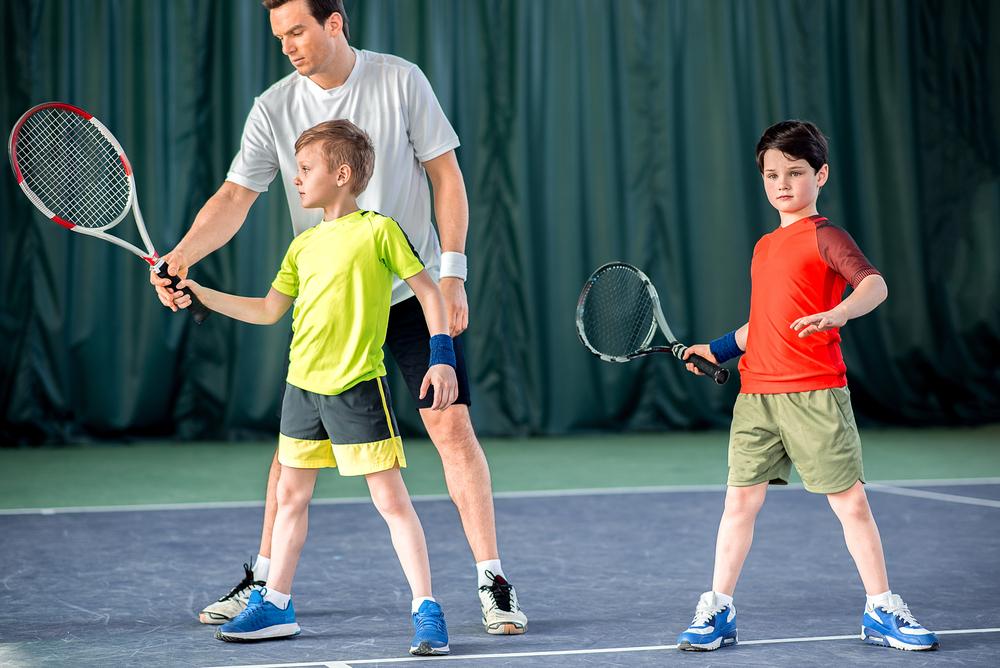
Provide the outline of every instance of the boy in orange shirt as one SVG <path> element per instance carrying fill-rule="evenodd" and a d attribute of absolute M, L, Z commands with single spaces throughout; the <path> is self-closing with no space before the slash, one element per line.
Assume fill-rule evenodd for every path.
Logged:
<path fill-rule="evenodd" d="M 766 129 L 757 146 L 757 162 L 769 202 L 779 213 L 781 225 L 756 243 L 751 264 L 752 291 L 749 322 L 707 345 L 692 345 L 685 355 L 698 354 L 719 364 L 746 352 L 739 364 L 742 388 L 735 405 L 730 437 L 728 491 L 718 532 L 712 590 L 701 595 L 692 624 L 678 638 L 678 649 L 704 651 L 737 644 L 737 631 L 733 592 L 752 541 L 756 515 L 762 506 L 769 483 L 786 484 L 793 463 L 809 492 L 825 494 L 843 528 L 845 539 L 867 593 L 861 638 L 869 643 L 909 650 L 926 650 L 938 647 L 936 635 L 919 625 L 899 596 L 890 592 L 880 536 L 864 491 L 861 445 L 850 402 L 838 331 L 847 321 L 869 313 L 887 298 L 887 284 L 848 234 L 817 214 L 816 200 L 829 175 L 826 139 L 812 122 L 784 121 Z M 847 283 L 854 291 L 841 301 Z M 691 363 L 687 370 L 700 373 Z"/>

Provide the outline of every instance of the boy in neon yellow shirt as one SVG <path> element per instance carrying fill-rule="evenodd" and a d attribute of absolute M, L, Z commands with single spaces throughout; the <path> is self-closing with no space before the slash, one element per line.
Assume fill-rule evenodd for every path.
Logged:
<path fill-rule="evenodd" d="M 454 354 L 443 299 L 399 225 L 390 218 L 357 208 L 356 197 L 365 189 L 374 165 L 374 152 L 368 135 L 346 119 L 321 123 L 303 133 L 295 144 L 298 172 L 295 181 L 304 208 L 324 208 L 324 221 L 294 238 L 268 294 L 262 298 L 239 297 L 207 289 L 190 280 L 182 281 L 207 307 L 238 320 L 258 324 L 275 324 L 293 304 L 293 331 L 286 388 L 282 408 L 279 460 L 283 466 L 269 575 L 265 589 L 253 592 L 245 611 L 217 631 L 220 640 L 249 641 L 289 637 L 300 633 L 290 596 L 292 580 L 307 531 L 308 507 L 319 468 L 339 467 L 341 475 L 365 475 L 375 505 L 389 526 L 392 541 L 413 595 L 412 616 L 415 632 L 409 652 L 424 655 L 449 653 L 448 638 L 443 612 L 433 597 L 425 536 L 399 471 L 406 461 L 385 383 L 382 347 L 386 336 L 393 273 L 405 280 L 419 300 L 431 334 L 429 366 L 421 388 L 421 398 L 433 391 L 433 409 L 444 410 L 458 397 Z M 182 308 L 190 304 L 185 297 L 174 302 Z"/>

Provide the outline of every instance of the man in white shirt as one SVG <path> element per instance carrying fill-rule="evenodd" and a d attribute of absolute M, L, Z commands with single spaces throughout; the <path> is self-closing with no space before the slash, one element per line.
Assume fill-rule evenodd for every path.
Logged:
<path fill-rule="evenodd" d="M 358 201 L 359 206 L 393 218 L 400 224 L 432 277 L 437 278 L 445 300 L 458 363 L 459 399 L 444 411 L 431 410 L 432 395 L 419 400 L 420 385 L 429 355 L 429 335 L 418 304 L 404 281 L 394 282 L 386 344 L 420 408 L 421 419 L 440 454 L 450 495 L 458 509 L 476 564 L 483 623 L 490 634 L 523 634 L 527 621 L 499 564 L 489 468 L 469 418 L 469 384 L 460 335 L 468 325 L 465 246 L 468 224 L 468 205 L 463 178 L 454 152 L 460 143 L 419 67 L 394 56 L 353 49 L 349 44 L 348 19 L 341 0 L 264 0 L 273 32 L 296 71 L 272 85 L 256 99 L 245 124 L 241 146 L 220 189 L 203 205 L 191 228 L 174 250 L 164 256 L 171 274 L 185 276 L 191 266 L 229 241 L 242 225 L 253 202 L 280 172 L 296 235 L 321 221 L 322 211 L 302 209 L 293 179 L 296 173 L 294 142 L 302 131 L 322 121 L 345 117 L 369 133 L 376 152 L 374 174 Z M 269 476 L 260 551 L 252 567 L 244 565 L 245 577 L 231 592 L 203 610 L 198 618 L 206 624 L 222 624 L 237 616 L 245 607 L 252 586 L 266 580 L 271 546 L 271 532 L 277 508 L 275 492 L 281 468 L 275 455 Z M 167 279 L 150 276 L 164 305 L 176 310 Z M 434 185 L 434 202 L 441 244 L 432 225 L 427 175 Z"/>

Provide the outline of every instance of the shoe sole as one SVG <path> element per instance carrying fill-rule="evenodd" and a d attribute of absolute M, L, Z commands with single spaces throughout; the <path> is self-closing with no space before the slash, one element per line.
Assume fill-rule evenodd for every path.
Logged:
<path fill-rule="evenodd" d="M 216 614 L 203 612 L 199 614 L 199 622 L 208 625 L 218 625 L 225 624 L 233 619 L 231 618 Z"/>
<path fill-rule="evenodd" d="M 409 652 L 412 655 L 423 656 L 446 655 L 450 653 L 450 648 L 448 645 L 438 648 L 431 647 L 428 642 L 423 642 L 415 647 L 411 646 Z"/>
<path fill-rule="evenodd" d="M 922 651 L 935 650 L 940 646 L 937 642 L 930 645 L 911 645 L 898 640 L 890 636 L 886 636 L 876 631 L 862 627 L 861 638 L 864 642 L 871 645 L 890 648 L 903 651 Z"/>
<path fill-rule="evenodd" d="M 215 638 L 226 642 L 241 642 L 245 643 L 272 640 L 288 639 L 296 636 L 300 634 L 301 630 L 297 623 L 277 625 L 256 631 L 238 634 L 230 633 L 224 633 L 220 630 L 216 631 Z"/>
<path fill-rule="evenodd" d="M 482 622 L 487 633 L 494 635 L 515 635 L 524 634 L 526 630 L 526 626 L 515 622 L 495 622 L 491 625 L 487 623 L 487 620 L 483 617 Z"/>
<path fill-rule="evenodd" d="M 705 652 L 710 651 L 714 651 L 721 648 L 735 646 L 738 642 L 738 635 L 727 638 L 719 638 L 711 643 L 703 644 L 696 644 L 685 641 L 677 644 L 677 649 L 684 651 Z"/>

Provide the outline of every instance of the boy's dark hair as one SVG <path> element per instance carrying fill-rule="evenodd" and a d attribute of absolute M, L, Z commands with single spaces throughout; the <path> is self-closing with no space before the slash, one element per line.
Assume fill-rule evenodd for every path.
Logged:
<path fill-rule="evenodd" d="M 756 147 L 756 160 L 759 171 L 763 174 L 763 158 L 767 150 L 775 149 L 794 159 L 805 159 L 816 172 L 828 161 L 828 143 L 826 138 L 816 125 L 808 121 L 796 120 L 786 120 L 773 125 L 765 130 Z"/>
<path fill-rule="evenodd" d="M 350 42 L 349 30 L 348 26 L 349 20 L 343 4 L 343 0 L 305 0 L 312 16 L 323 26 L 331 14 L 338 13 L 341 15 L 343 23 L 343 33 L 346 39 Z M 262 3 L 264 7 L 270 11 L 283 5 L 291 0 L 263 0 Z"/>
<path fill-rule="evenodd" d="M 367 133 L 350 121 L 342 119 L 323 122 L 307 130 L 300 135 L 294 146 L 296 154 L 309 144 L 320 142 L 330 171 L 335 171 L 341 164 L 346 164 L 351 168 L 352 176 L 349 184 L 352 195 L 358 196 L 367 186 L 373 172 L 375 157 L 373 145 Z"/>

